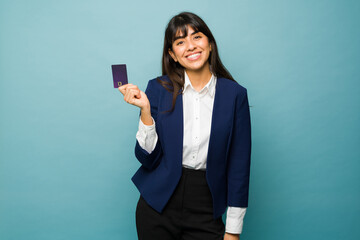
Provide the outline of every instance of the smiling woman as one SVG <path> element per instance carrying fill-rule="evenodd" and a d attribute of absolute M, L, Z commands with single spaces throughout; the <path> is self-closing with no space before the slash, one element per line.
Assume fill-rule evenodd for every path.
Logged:
<path fill-rule="evenodd" d="M 162 69 L 163 75 L 168 75 L 171 82 L 170 86 L 168 81 L 164 81 L 160 78 L 157 79 L 164 87 L 173 93 L 172 105 L 171 112 L 174 108 L 176 99 L 178 95 L 178 91 L 183 88 L 185 79 L 184 70 L 185 68 L 194 86 L 195 84 L 197 90 L 202 86 L 196 83 L 200 82 L 197 77 L 200 73 L 204 73 L 203 79 L 209 79 L 209 74 L 210 70 L 217 75 L 235 81 L 231 75 L 221 62 L 218 52 L 217 44 L 213 35 L 205 22 L 200 17 L 195 14 L 187 12 L 183 12 L 172 18 L 168 24 L 165 33 L 162 61 Z M 194 53 L 200 53 L 200 57 L 193 56 L 196 62 L 192 63 L 192 59 L 187 57 Z"/>
<path fill-rule="evenodd" d="M 119 87 L 125 101 L 140 108 L 139 130 L 136 135 L 135 155 L 142 165 L 131 179 L 141 193 L 136 209 L 136 224 L 138 236 L 140 240 L 163 239 L 174 239 L 193 240 L 197 239 L 218 240 L 238 240 L 242 231 L 243 220 L 248 204 L 251 142 L 250 115 L 246 89 L 237 83 L 223 65 L 219 57 L 216 42 L 209 28 L 201 18 L 192 13 L 182 12 L 172 18 L 166 27 L 162 63 L 162 76 L 150 80 L 145 93 L 131 83 Z M 221 218 L 227 209 L 226 226 Z"/>
<path fill-rule="evenodd" d="M 194 30 L 191 26 L 187 26 L 188 28 L 188 35 L 186 36 L 179 32 L 178 33 L 172 46 L 172 49 L 169 49 L 169 53 L 175 62 L 179 62 L 179 64 L 183 66 L 187 70 L 187 74 L 191 75 L 193 71 L 203 71 L 204 68 L 209 70 L 209 64 L 208 60 L 211 50 L 211 45 L 210 45 L 207 37 L 203 33 Z M 211 74 L 208 78 L 210 79 Z M 210 74 L 210 70 L 208 73 Z"/>

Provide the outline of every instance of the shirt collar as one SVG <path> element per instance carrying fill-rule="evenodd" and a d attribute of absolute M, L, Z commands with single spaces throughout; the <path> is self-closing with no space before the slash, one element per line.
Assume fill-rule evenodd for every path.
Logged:
<path fill-rule="evenodd" d="M 215 92 L 215 87 L 217 78 L 216 77 L 212 72 L 212 75 L 209 82 L 202 88 L 200 92 L 205 91 L 205 89 L 207 89 L 211 97 L 213 97 Z M 183 89 L 183 93 L 185 92 L 188 87 L 190 87 L 195 91 L 196 91 L 193 87 L 187 74 L 185 70 L 184 71 L 184 76 L 185 80 Z"/>

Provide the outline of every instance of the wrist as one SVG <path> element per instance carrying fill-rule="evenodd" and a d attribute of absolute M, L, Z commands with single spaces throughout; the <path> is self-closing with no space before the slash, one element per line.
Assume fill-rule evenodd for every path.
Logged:
<path fill-rule="evenodd" d="M 143 124 L 148 125 L 152 125 L 153 123 L 153 122 L 151 114 L 150 108 L 142 108 L 141 111 L 141 122 L 142 120 Z"/>
<path fill-rule="evenodd" d="M 141 112 L 142 115 L 143 113 L 146 114 L 151 114 L 150 105 L 145 105 L 147 106 L 144 106 L 140 108 Z"/>

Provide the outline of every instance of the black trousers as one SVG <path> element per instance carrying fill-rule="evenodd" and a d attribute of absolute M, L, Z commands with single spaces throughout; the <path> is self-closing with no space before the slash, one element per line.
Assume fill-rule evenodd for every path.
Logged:
<path fill-rule="evenodd" d="M 140 240 L 222 240 L 225 232 L 225 226 L 221 216 L 215 220 L 213 218 L 213 204 L 211 194 L 206 179 L 206 172 L 202 170 L 196 170 L 183 167 L 183 172 L 180 180 L 174 192 L 161 214 L 148 205 L 141 194 L 136 209 L 136 223 L 138 238 Z"/>

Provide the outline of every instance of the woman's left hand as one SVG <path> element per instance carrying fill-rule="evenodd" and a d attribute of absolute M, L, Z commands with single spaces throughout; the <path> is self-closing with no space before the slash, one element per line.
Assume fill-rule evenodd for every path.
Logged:
<path fill-rule="evenodd" d="M 237 234 L 225 233 L 224 238 L 224 240 L 240 240 L 240 234 Z"/>

